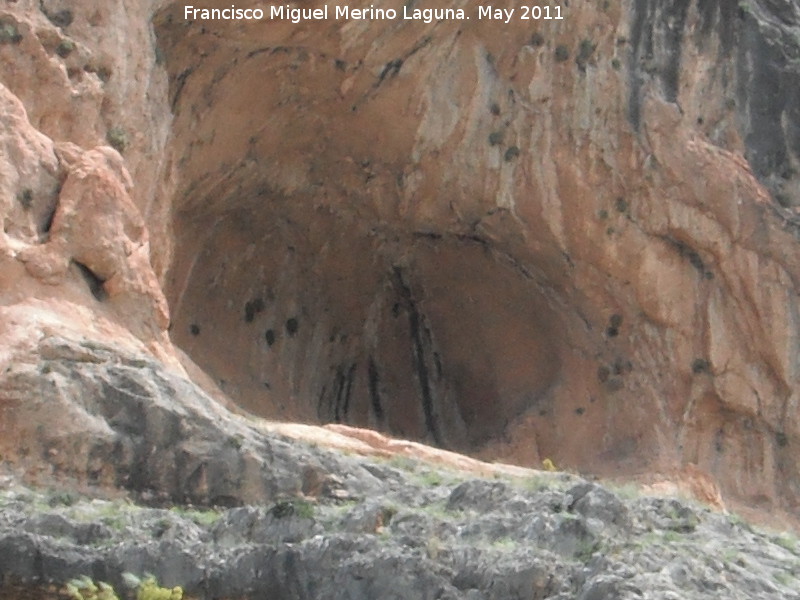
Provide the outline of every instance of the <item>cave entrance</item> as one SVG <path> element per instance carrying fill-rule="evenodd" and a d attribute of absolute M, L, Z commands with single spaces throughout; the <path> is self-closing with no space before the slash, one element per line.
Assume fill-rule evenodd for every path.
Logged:
<path fill-rule="evenodd" d="M 339 422 L 368 427 L 450 448 L 470 451 L 503 434 L 509 421 L 532 406 L 544 404 L 561 368 L 558 319 L 538 282 L 486 233 L 453 216 L 452 200 L 428 187 L 434 173 L 415 162 L 414 88 L 399 88 L 389 100 L 372 92 L 376 80 L 352 58 L 338 54 L 336 24 L 318 23 L 318 29 L 221 25 L 188 27 L 171 7 L 156 18 L 156 28 L 171 79 L 171 103 L 174 116 L 171 158 L 174 252 L 166 287 L 172 314 L 172 337 L 239 405 L 261 416 L 320 423 Z M 363 87 L 363 93 L 343 102 L 342 90 L 347 86 Z M 514 229 L 518 224 L 501 221 L 499 235 Z M 469 196 L 478 192 L 455 188 L 452 193 Z"/>

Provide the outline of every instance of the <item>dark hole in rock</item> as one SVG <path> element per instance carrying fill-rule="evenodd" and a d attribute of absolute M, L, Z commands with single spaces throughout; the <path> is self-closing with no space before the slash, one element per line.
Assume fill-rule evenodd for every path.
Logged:
<path fill-rule="evenodd" d="M 32 189 L 26 188 L 17 195 L 17 199 L 23 209 L 27 211 L 31 208 L 33 200 L 33 194 Z"/>
<path fill-rule="evenodd" d="M 95 299 L 101 302 L 106 300 L 108 296 L 106 291 L 104 288 L 104 281 L 100 278 L 89 268 L 85 265 L 77 261 L 72 262 L 78 267 L 79 271 L 86 282 L 91 292 Z"/>
<path fill-rule="evenodd" d="M 290 336 L 294 336 L 298 331 L 299 325 L 297 318 L 292 317 L 287 320 L 285 326 L 287 332 Z"/>
<path fill-rule="evenodd" d="M 263 311 L 265 307 L 263 299 L 259 297 L 249 301 L 245 305 L 245 321 L 249 323 L 253 321 L 256 315 Z"/>
<path fill-rule="evenodd" d="M 46 234 L 50 232 L 55 215 L 56 211 L 56 206 L 54 205 L 48 212 L 45 216 L 43 220 L 41 225 L 41 229 L 42 233 Z M 60 192 L 59 190 L 56 194 Z"/>
<path fill-rule="evenodd" d="M 68 27 L 74 21 L 74 15 L 72 11 L 68 9 L 64 9 L 56 11 L 44 11 L 46 16 L 52 23 L 58 27 Z"/>

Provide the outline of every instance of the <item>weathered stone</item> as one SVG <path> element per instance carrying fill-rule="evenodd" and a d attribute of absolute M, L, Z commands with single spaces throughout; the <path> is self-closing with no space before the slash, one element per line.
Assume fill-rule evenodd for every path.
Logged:
<path fill-rule="evenodd" d="M 628 518 L 596 535 L 590 532 L 582 518 L 570 515 L 541 498 L 559 490 L 550 487 L 525 493 L 531 501 L 527 508 L 515 501 L 498 501 L 490 512 L 446 510 L 442 499 L 400 509 L 385 528 L 363 527 L 364 516 L 378 517 L 382 506 L 396 506 L 400 489 L 388 480 L 367 499 L 347 508 L 328 498 L 308 506 L 284 500 L 268 507 L 246 506 L 212 512 L 186 507 L 176 510 L 143 507 L 127 500 L 97 501 L 75 494 L 67 504 L 51 491 L 49 496 L 14 485 L 0 494 L 0 593 L 15 600 L 18 588 L 28 590 L 27 600 L 51 598 L 69 578 L 86 575 L 125 590 L 121 573 L 153 573 L 164 586 L 181 585 L 190 597 L 200 600 L 276 598 L 307 600 L 367 598 L 537 600 L 663 598 L 701 600 L 711 595 L 739 600 L 799 599 L 797 559 L 800 549 L 787 537 L 778 538 L 721 514 L 690 507 L 681 501 L 646 498 L 618 499 Z M 653 519 L 653 513 L 693 514 L 694 529 L 674 529 L 672 516 L 663 522 Z M 103 530 L 109 535 L 86 544 L 75 535 L 77 521 Z M 534 538 L 523 527 L 497 529 L 497 519 L 546 524 Z M 578 485 L 588 492 L 582 497 L 612 495 L 600 485 L 586 482 Z M 433 485 L 451 493 L 461 486 L 455 481 Z M 304 450 L 299 447 L 289 460 L 305 462 Z M 403 488 L 420 489 L 411 476 L 402 482 Z M 369 465 L 373 459 L 361 458 L 357 461 Z"/>
<path fill-rule="evenodd" d="M 483 513 L 491 512 L 499 508 L 513 496 L 513 492 L 508 485 L 502 482 L 490 482 L 482 480 L 472 480 L 464 483 L 455 488 L 451 494 L 447 504 L 448 510 L 471 510 Z"/>
<path fill-rule="evenodd" d="M 188 24 L 173 0 L 140 0 L 126 3 L 19 0 L 0 7 L 0 435 L 3 457 L 35 479 L 65 478 L 128 489 L 155 503 L 177 499 L 222 505 L 277 500 L 277 491 L 354 501 L 380 486 L 380 477 L 323 456 L 271 471 L 291 451 L 292 441 L 261 437 L 186 384 L 170 336 L 210 373 L 206 386 L 261 415 L 316 422 L 343 422 L 528 465 L 555 464 L 598 474 L 689 476 L 696 494 L 791 521 L 800 493 L 798 387 L 798 159 L 798 12 L 795 2 L 653 0 L 571 5 L 567 19 L 530 30 L 529 23 L 465 23 L 370 22 L 366 28 L 335 21 L 268 27 L 220 22 Z M 594 534 L 594 522 L 624 524 L 621 513 L 590 497 L 574 506 Z M 478 512 L 509 499 L 501 496 L 454 497 L 454 505 Z M 474 532 L 508 531 L 513 523 L 496 515 Z"/>

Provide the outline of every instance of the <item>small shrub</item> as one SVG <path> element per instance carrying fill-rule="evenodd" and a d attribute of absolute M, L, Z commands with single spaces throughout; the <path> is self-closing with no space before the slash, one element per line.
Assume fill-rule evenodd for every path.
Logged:
<path fill-rule="evenodd" d="M 503 536 L 491 542 L 491 547 L 495 549 L 506 551 L 514 549 L 518 544 L 512 537 L 508 536 Z"/>
<path fill-rule="evenodd" d="M 611 61 L 611 65 L 614 70 L 620 70 L 621 66 L 621 62 L 618 58 L 613 58 Z"/>
<path fill-rule="evenodd" d="M 128 587 L 136 591 L 136 600 L 182 600 L 184 593 L 182 587 L 178 586 L 171 588 L 165 588 L 159 586 L 156 578 L 152 575 L 148 574 L 142 579 L 130 573 L 123 573 L 123 580 Z"/>
<path fill-rule="evenodd" d="M 601 548 L 600 542 L 592 539 L 587 539 L 580 542 L 575 552 L 575 559 L 586 564 Z"/>
<path fill-rule="evenodd" d="M 105 83 L 111 79 L 112 73 L 111 69 L 108 67 L 102 66 L 93 70 L 101 81 Z"/>
<path fill-rule="evenodd" d="M 170 509 L 172 512 L 182 517 L 182 518 L 190 520 L 200 527 L 209 527 L 216 523 L 221 517 L 221 513 L 215 510 L 199 510 L 178 506 L 176 506 Z"/>
<path fill-rule="evenodd" d="M 681 534 L 676 531 L 672 530 L 668 530 L 663 533 L 663 541 L 670 543 L 675 543 L 681 540 Z"/>
<path fill-rule="evenodd" d="M 707 373 L 710 371 L 710 363 L 706 359 L 700 358 L 696 358 L 692 363 L 691 367 L 694 374 L 698 374 Z"/>
<path fill-rule="evenodd" d="M 737 550 L 733 548 L 728 548 L 722 552 L 722 558 L 723 562 L 728 563 L 736 563 L 739 559 L 739 554 Z"/>
<path fill-rule="evenodd" d="M 418 465 L 417 461 L 407 456 L 397 454 L 388 459 L 388 464 L 392 467 L 412 472 L 417 469 Z"/>
<path fill-rule="evenodd" d="M 566 62 L 569 58 L 569 50 L 565 45 L 561 44 L 555 48 L 555 60 L 558 62 Z"/>
<path fill-rule="evenodd" d="M 632 500 L 638 498 L 642 495 L 642 489 L 634 483 L 629 482 L 617 485 L 610 485 L 609 489 L 622 499 Z"/>
<path fill-rule="evenodd" d="M 303 519 L 314 519 L 314 505 L 310 502 L 298 499 L 286 500 L 277 502 L 268 512 L 277 519 L 286 518 L 292 516 L 296 516 Z"/>
<path fill-rule="evenodd" d="M 531 36 L 530 41 L 530 45 L 536 47 L 541 47 L 546 42 L 542 34 L 538 32 L 534 32 Z"/>
<path fill-rule="evenodd" d="M 69 56 L 76 48 L 76 44 L 71 40 L 66 39 L 61 42 L 57 47 L 55 51 L 61 58 L 65 58 Z"/>
<path fill-rule="evenodd" d="M 516 146 L 510 146 L 506 151 L 504 155 L 504 159 L 506 162 L 510 162 L 516 158 L 520 155 L 520 149 Z"/>
<path fill-rule="evenodd" d="M 74 505 L 77 501 L 77 498 L 70 492 L 65 491 L 63 492 L 55 492 L 49 497 L 48 501 L 48 505 L 51 507 L 63 506 L 70 507 Z"/>
<path fill-rule="evenodd" d="M 295 513 L 299 518 L 308 519 L 314 519 L 314 506 L 311 502 L 303 500 L 297 500 L 295 503 Z"/>
<path fill-rule="evenodd" d="M 577 65 L 582 71 L 585 70 L 587 64 L 594 52 L 596 47 L 589 39 L 583 39 L 580 44 L 575 61 Z"/>
<path fill-rule="evenodd" d="M 17 44 L 21 41 L 23 36 L 20 33 L 16 25 L 12 23 L 0 23 L 0 44 Z"/>
<path fill-rule="evenodd" d="M 107 141 L 114 149 L 121 153 L 123 153 L 128 146 L 128 137 L 126 131 L 119 127 L 112 127 L 107 133 Z"/>
<path fill-rule="evenodd" d="M 539 476 L 533 476 L 523 481 L 523 485 L 524 489 L 535 492 L 540 492 L 550 488 L 553 485 L 549 477 Z"/>
<path fill-rule="evenodd" d="M 418 475 L 418 480 L 421 485 L 427 487 L 435 487 L 443 485 L 444 481 L 442 474 L 433 470 L 427 470 Z"/>
<path fill-rule="evenodd" d="M 120 600 L 111 586 L 103 582 L 96 583 L 87 576 L 72 580 L 65 585 L 65 593 L 73 600 Z"/>
<path fill-rule="evenodd" d="M 74 15 L 72 11 L 68 9 L 65 9 L 60 11 L 54 12 L 47 12 L 45 13 L 47 17 L 52 23 L 58 27 L 68 27 L 72 23 L 74 19 Z"/>
<path fill-rule="evenodd" d="M 488 141 L 491 146 L 496 146 L 501 144 L 503 140 L 503 131 L 495 131 L 489 134 Z"/>
<path fill-rule="evenodd" d="M 773 542 L 792 553 L 796 553 L 797 542 L 796 538 L 792 537 L 788 535 L 782 535 L 774 538 Z"/>

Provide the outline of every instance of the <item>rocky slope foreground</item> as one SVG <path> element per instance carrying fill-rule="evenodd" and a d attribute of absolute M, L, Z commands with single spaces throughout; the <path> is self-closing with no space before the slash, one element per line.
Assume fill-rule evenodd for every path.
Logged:
<path fill-rule="evenodd" d="M 261 433 L 196 390 L 188 371 L 219 399 L 228 397 L 258 415 L 366 426 L 444 447 L 532 465 L 544 459 L 597 474 L 696 473 L 718 484 L 726 501 L 790 520 L 800 504 L 798 392 L 798 124 L 798 6 L 787 0 L 729 2 L 674 0 L 572 3 L 560 22 L 440 22 L 187 23 L 179 4 L 163 0 L 0 0 L 0 454 L 32 484 L 125 489 L 147 501 L 228 505 L 273 503 L 279 494 L 304 492 L 319 473 L 347 478 L 347 459 L 325 469 L 313 454 L 298 472 L 293 443 Z M 208 375 L 186 360 L 172 342 L 183 347 Z"/>
<path fill-rule="evenodd" d="M 50 340 L 40 349 L 41 363 L 22 367 L 9 376 L 25 401 L 14 404 L 18 469 L 6 469 L 0 482 L 0 596 L 9 600 L 64 599 L 63 583 L 83 575 L 111 583 L 124 597 L 123 573 L 154 574 L 164 586 L 183 586 L 187 598 L 272 600 L 381 598 L 416 599 L 568 600 L 729 598 L 746 600 L 800 598 L 800 549 L 796 536 L 773 536 L 754 530 L 739 519 L 680 500 L 636 495 L 631 488 L 612 490 L 574 475 L 496 468 L 493 476 L 483 477 L 399 456 L 380 459 L 333 451 L 266 431 L 260 422 L 230 415 L 193 385 L 173 375 L 148 358 L 123 355 L 109 347 Z M 83 480 L 84 492 L 37 492 L 19 483 L 19 473 L 50 483 Z M 98 490 L 125 489 L 129 493 L 98 499 Z M 36 473 L 46 456 L 53 470 Z"/>
<path fill-rule="evenodd" d="M 3 599 L 56 598 L 62 582 L 87 574 L 112 583 L 121 595 L 126 588 L 120 574 L 151 572 L 166 586 L 182 585 L 186 598 L 297 600 L 366 598 L 475 600 L 728 599 L 800 599 L 800 552 L 796 538 L 768 536 L 732 518 L 674 500 L 623 496 L 573 476 L 541 475 L 513 482 L 481 479 L 460 480 L 451 472 L 438 472 L 418 464 L 334 458 L 349 472 L 348 494 L 215 511 L 192 509 L 152 509 L 121 501 L 104 501 L 12 488 L 0 493 L 0 577 L 4 577 Z M 324 457 L 324 451 L 294 446 L 297 452 Z"/>
<path fill-rule="evenodd" d="M 628 490 L 614 491 L 572 475 L 532 472 L 523 477 L 472 478 L 411 460 L 377 460 L 339 454 L 270 436 L 263 440 L 280 459 L 270 471 L 281 484 L 272 490 L 283 498 L 259 505 L 213 510 L 194 508 L 150 509 L 126 500 L 91 500 L 75 494 L 37 492 L 5 481 L 0 500 L 0 591 L 4 599 L 63 598 L 63 583 L 84 574 L 109 583 L 126 599 L 123 573 L 153 573 L 165 587 L 182 586 L 186 599 L 319 600 L 358 599 L 579 600 L 800 599 L 800 548 L 796 537 L 767 535 L 732 517 L 674 499 L 635 496 Z M 292 484 L 301 466 L 317 462 L 335 474 L 297 500 Z"/>
<path fill-rule="evenodd" d="M 38 363 L 20 364 L 6 374 L 3 451 L 6 460 L 0 480 L 0 596 L 9 600 L 65 599 L 63 583 L 82 575 L 109 582 L 124 596 L 123 573 L 154 574 L 164 586 L 183 586 L 188 598 L 218 599 L 457 598 L 471 599 L 733 598 L 800 598 L 800 552 L 796 537 L 767 535 L 724 513 L 671 498 L 637 496 L 630 487 L 614 491 L 574 475 L 542 472 L 485 463 L 440 453 L 452 466 L 400 456 L 401 442 L 359 446 L 351 437 L 350 452 L 332 450 L 275 432 L 275 426 L 228 412 L 194 385 L 144 354 L 128 354 L 114 347 L 49 337 L 37 347 Z M 46 493 L 26 487 L 21 480 L 56 489 Z M 361 456 L 382 451 L 383 457 Z"/>

